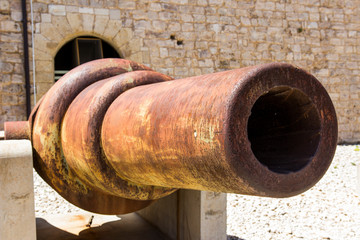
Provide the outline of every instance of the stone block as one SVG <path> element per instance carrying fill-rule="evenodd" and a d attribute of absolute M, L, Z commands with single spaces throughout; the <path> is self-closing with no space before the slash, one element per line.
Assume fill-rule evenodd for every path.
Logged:
<path fill-rule="evenodd" d="M 109 9 L 101 8 L 96 8 L 94 9 L 95 15 L 109 15 L 109 11 L 110 13 Z"/>
<path fill-rule="evenodd" d="M 71 12 L 75 12 L 78 13 L 79 11 L 79 7 L 77 6 L 66 6 L 66 11 L 67 13 Z"/>
<path fill-rule="evenodd" d="M 34 34 L 35 48 L 35 53 L 38 50 L 44 52 L 48 52 L 47 43 L 50 41 L 41 34 Z"/>
<path fill-rule="evenodd" d="M 106 26 L 109 20 L 109 16 L 107 15 L 95 15 L 94 24 L 94 26 L 93 31 L 98 34 L 101 35 L 102 35 L 105 29 L 104 25 L 105 26 Z"/>
<path fill-rule="evenodd" d="M 42 72 L 53 72 L 53 70 L 54 66 L 53 61 L 49 61 L 49 60 L 47 61 L 39 60 L 37 61 L 36 62 L 36 70 Z"/>
<path fill-rule="evenodd" d="M 110 39 L 113 39 L 117 33 L 121 30 L 122 26 L 122 25 L 121 21 L 115 20 L 109 20 L 106 26 L 103 35 L 104 33 L 104 36 Z"/>
<path fill-rule="evenodd" d="M 11 8 L 10 7 L 9 1 L 2 0 L 1 2 L 0 0 L 0 10 L 3 11 L 7 11 Z"/>
<path fill-rule="evenodd" d="M 214 64 L 213 60 L 209 59 L 203 59 L 205 60 L 200 60 L 199 62 L 199 66 L 202 67 L 213 67 L 214 65 Z"/>
<path fill-rule="evenodd" d="M 226 225 L 227 227 L 226 220 L 226 206 L 227 200 L 226 193 L 222 193 L 208 192 L 203 191 L 200 192 L 201 196 L 201 219 L 200 223 L 201 233 L 201 239 L 213 239 L 215 240 L 226 239 Z"/>
<path fill-rule="evenodd" d="M 138 214 L 157 227 L 172 239 L 193 240 L 205 240 L 209 239 L 216 240 L 226 240 L 226 194 L 191 190 L 180 190 L 169 196 L 159 200 L 150 206 L 138 212 Z"/>
<path fill-rule="evenodd" d="M 59 31 L 56 29 L 52 23 L 41 23 L 40 30 L 42 35 L 46 38 L 53 41 L 58 42 L 60 38 L 61 39 L 63 38 Z"/>
<path fill-rule="evenodd" d="M 53 15 L 63 15 L 65 16 L 66 14 L 65 5 L 50 5 L 48 6 L 49 10 L 49 13 Z"/>
<path fill-rule="evenodd" d="M 203 74 L 207 74 L 214 73 L 214 68 L 201 68 L 201 73 Z M 253 63 L 252 65 L 254 65 Z"/>
<path fill-rule="evenodd" d="M 149 10 L 156 11 L 161 11 L 162 9 L 161 4 L 159 3 L 150 3 Z"/>
<path fill-rule="evenodd" d="M 153 21 L 152 24 L 152 30 L 155 32 L 163 32 L 167 29 L 168 25 L 166 22 L 162 21 Z"/>
<path fill-rule="evenodd" d="M 142 46 L 143 46 L 143 40 L 139 38 L 135 38 L 137 39 L 131 39 L 131 41 L 129 41 L 128 46 L 132 52 L 136 52 L 140 51 Z M 157 50 L 158 52 L 158 49 Z"/>
<path fill-rule="evenodd" d="M 195 30 L 194 29 L 194 27 L 192 23 L 183 23 L 182 26 L 182 31 L 187 32 Z"/>
<path fill-rule="evenodd" d="M 0 73 L 3 74 L 7 74 L 12 73 L 13 69 L 14 69 L 14 65 L 10 63 L 2 62 L 1 60 L 0 65 Z"/>
<path fill-rule="evenodd" d="M 50 14 L 45 13 L 41 14 L 41 21 L 44 22 L 51 22 L 51 14 Z"/>
<path fill-rule="evenodd" d="M 93 8 L 85 7 L 79 7 L 79 13 L 88 14 L 93 14 L 94 13 L 94 9 Z"/>
<path fill-rule="evenodd" d="M 38 84 L 37 82 L 36 91 L 37 94 L 36 95 L 39 100 L 51 87 L 52 87 L 54 83 L 53 82 L 43 83 L 39 82 Z"/>
<path fill-rule="evenodd" d="M 43 13 L 48 12 L 48 4 L 44 3 L 37 2 L 33 2 L 33 9 L 34 13 Z"/>
<path fill-rule="evenodd" d="M 129 28 L 122 28 L 113 39 L 115 45 L 120 47 L 127 43 L 132 39 L 133 35 L 133 33 L 131 29 Z"/>
<path fill-rule="evenodd" d="M 82 31 L 93 32 L 94 26 L 94 20 L 95 16 L 92 14 L 84 14 L 80 15 L 82 16 L 82 25 L 83 27 Z"/>
<path fill-rule="evenodd" d="M 104 7 L 105 4 L 103 3 L 108 1 L 103 0 L 90 0 L 90 4 L 88 4 L 89 6 L 94 7 Z M 108 7 L 113 7 L 115 5 L 114 1 L 112 1 L 106 5 L 108 5 Z M 87 5 L 86 3 L 85 5 Z"/>
<path fill-rule="evenodd" d="M 25 82 L 24 77 L 25 76 L 21 75 L 13 74 L 11 78 L 12 83 L 23 83 Z"/>
<path fill-rule="evenodd" d="M 5 21 L 1 21 L 0 26 L 0 32 L 17 32 L 21 31 L 21 28 L 20 23 L 13 21 L 7 20 Z"/>
<path fill-rule="evenodd" d="M 21 21 L 22 19 L 22 12 L 18 11 L 12 11 L 11 14 L 11 19 L 15 21 Z"/>
<path fill-rule="evenodd" d="M 251 26 L 251 23 L 249 18 L 245 17 L 241 17 L 240 20 L 241 18 L 241 22 L 243 26 Z"/>
<path fill-rule="evenodd" d="M 11 84 L 4 85 L 2 90 L 3 90 L 4 93 L 13 94 L 15 95 L 24 93 L 25 88 L 24 84 L 13 83 L 9 83 Z"/>
<path fill-rule="evenodd" d="M 0 217 L 0 240 L 7 240 L 19 239 L 23 240 L 35 240 L 36 238 L 34 199 L 33 175 L 32 148 L 29 140 L 8 140 L 6 141 L 0 141 Z"/>
<path fill-rule="evenodd" d="M 5 42 L 12 43 L 21 43 L 22 45 L 22 34 L 18 32 L 19 33 L 3 33 L 5 32 L 1 33 L 0 38 L 2 43 L 7 43 Z M 15 45 L 17 44 L 12 44 Z"/>
<path fill-rule="evenodd" d="M 1 99 L 2 97 L 2 104 L 11 106 L 13 105 L 17 105 L 18 101 L 18 97 L 15 95 L 2 94 Z"/>
<path fill-rule="evenodd" d="M 204 23 L 206 19 L 206 16 L 205 16 L 201 14 L 193 14 L 194 20 L 194 22 Z"/>
<path fill-rule="evenodd" d="M 142 63 L 143 61 L 143 54 L 140 52 L 136 52 L 138 53 L 131 54 L 131 56 L 129 56 L 129 59 L 133 61 Z"/>
<path fill-rule="evenodd" d="M 59 38 L 58 41 L 62 40 L 62 39 L 71 34 L 73 34 L 73 32 L 71 26 L 66 19 L 66 17 L 64 16 L 52 16 L 52 24 L 54 28 L 55 28 L 57 32 L 63 36 L 60 40 Z"/>
<path fill-rule="evenodd" d="M 133 1 L 125 1 L 121 0 L 123 1 L 119 1 L 118 6 L 121 9 L 135 9 L 136 7 L 136 3 Z"/>
<path fill-rule="evenodd" d="M 142 29 L 144 30 L 151 29 L 151 25 L 150 21 L 146 20 L 139 20 L 134 22 L 134 26 L 137 30 Z"/>
<path fill-rule="evenodd" d="M 181 25 L 177 22 L 172 22 L 168 23 L 168 30 L 172 32 L 176 32 L 181 30 Z"/>
<path fill-rule="evenodd" d="M 160 48 L 160 57 L 163 58 L 167 57 L 168 56 L 168 52 L 167 48 Z"/>
<path fill-rule="evenodd" d="M 68 23 L 69 23 L 71 27 L 74 32 L 82 31 L 82 19 L 80 14 L 76 13 L 67 13 L 66 18 L 67 16 Z"/>
<path fill-rule="evenodd" d="M 121 14 L 120 10 L 115 9 L 111 9 L 109 13 L 110 19 L 115 20 L 119 20 L 121 18 Z"/>
<path fill-rule="evenodd" d="M 178 78 L 179 77 L 185 77 L 189 75 L 189 71 L 188 67 L 175 67 L 175 68 L 174 72 L 176 77 Z"/>
<path fill-rule="evenodd" d="M 142 63 L 147 66 L 149 66 L 150 62 L 151 62 L 150 59 L 150 54 L 148 50 L 144 51 L 146 50 L 142 51 Z"/>

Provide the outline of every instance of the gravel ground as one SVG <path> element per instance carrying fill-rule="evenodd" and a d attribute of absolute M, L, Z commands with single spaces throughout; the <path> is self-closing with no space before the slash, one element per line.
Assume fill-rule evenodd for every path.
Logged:
<path fill-rule="evenodd" d="M 326 174 L 317 185 L 308 191 L 302 194 L 291 198 L 283 199 L 275 199 L 246 196 L 234 194 L 228 194 L 227 209 L 228 221 L 227 226 L 228 240 L 277 239 L 353 239 L 360 240 L 360 196 L 356 192 L 356 165 L 360 163 L 360 151 L 354 151 L 355 146 L 349 146 L 338 146 L 334 160 L 331 166 Z M 84 211 L 67 202 L 53 190 L 34 172 L 35 196 L 35 209 L 37 218 L 45 215 L 83 212 Z"/>
<path fill-rule="evenodd" d="M 354 151 L 355 146 L 338 146 L 333 162 L 325 176 L 310 190 L 300 195 L 285 199 L 275 199 L 229 194 L 227 204 L 228 226 L 227 232 L 229 236 L 228 240 L 247 239 L 342 239 L 353 239 L 360 240 L 360 199 L 359 194 L 356 194 L 356 164 L 360 164 L 360 151 Z"/>
<path fill-rule="evenodd" d="M 35 213 L 36 217 L 40 217 L 48 215 L 58 214 L 75 213 L 83 212 L 85 211 L 69 203 L 56 192 L 37 174 L 35 170 L 32 172 L 34 173 L 35 203 Z"/>

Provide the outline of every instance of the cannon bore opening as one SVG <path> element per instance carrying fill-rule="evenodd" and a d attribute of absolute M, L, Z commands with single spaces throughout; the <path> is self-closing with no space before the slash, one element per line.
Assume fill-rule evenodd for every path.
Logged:
<path fill-rule="evenodd" d="M 286 173 L 299 171 L 303 168 L 311 161 L 317 150 L 320 139 L 320 132 L 321 124 L 318 112 L 315 106 L 308 96 L 298 89 L 285 86 L 280 86 L 271 89 L 266 93 L 259 97 L 252 108 L 250 116 L 248 120 L 248 137 L 251 144 L 251 148 L 256 158 L 271 171 L 278 173 Z"/>

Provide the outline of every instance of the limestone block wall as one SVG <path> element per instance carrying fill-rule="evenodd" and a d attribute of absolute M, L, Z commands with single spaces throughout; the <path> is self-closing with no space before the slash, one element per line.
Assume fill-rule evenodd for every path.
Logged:
<path fill-rule="evenodd" d="M 57 1 L 41 0 L 33 0 L 34 18 L 35 75 L 37 100 L 53 84 L 54 66 L 54 58 L 58 50 L 67 42 L 78 36 L 87 35 L 97 36 L 112 45 L 123 57 L 143 63 L 162 73 L 178 78 L 209 73 L 274 61 L 291 63 L 307 70 L 316 76 L 327 89 L 336 107 L 339 123 L 339 142 L 360 142 L 360 79 L 359 75 L 360 49 L 360 0 L 289 0 L 252 1 L 242 0 L 145 0 L 141 1 L 129 0 L 109 1 L 101 0 Z M 22 60 L 20 1 L 0 0 L 1 40 L 0 70 L 1 74 L 1 103 L 0 124 L 6 120 L 23 119 L 25 112 Z"/>
<path fill-rule="evenodd" d="M 22 25 L 21 23 L 22 17 L 20 1 L 0 1 L 0 130 L 4 129 L 2 125 L 4 121 L 25 120 L 26 111 L 25 102 L 25 94 L 22 53 L 23 51 Z"/>

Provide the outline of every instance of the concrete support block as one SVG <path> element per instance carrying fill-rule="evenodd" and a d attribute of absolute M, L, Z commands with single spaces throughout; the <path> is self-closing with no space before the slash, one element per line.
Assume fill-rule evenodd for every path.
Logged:
<path fill-rule="evenodd" d="M 168 235 L 171 239 L 178 240 L 203 240 L 207 239 L 218 240 L 226 240 L 226 194 L 191 190 L 180 190 L 175 193 L 165 198 L 159 200 L 150 206 L 138 212 L 138 214 L 151 223 L 159 228 L 163 232 Z"/>
<path fill-rule="evenodd" d="M 227 214 L 226 210 L 227 202 L 226 193 L 222 193 L 208 192 L 200 191 L 201 198 L 200 217 L 201 219 L 200 224 L 200 237 L 199 239 L 203 240 L 207 239 L 222 240 L 226 240 L 227 238 L 226 229 L 227 231 L 227 224 L 226 220 L 227 218 Z"/>
<path fill-rule="evenodd" d="M 10 140 L 8 141 L 0 141 L 0 226 L 0 240 L 7 240 L 19 239 L 26 240 L 36 240 L 36 232 L 34 202 L 33 171 L 32 148 L 29 140 Z"/>

